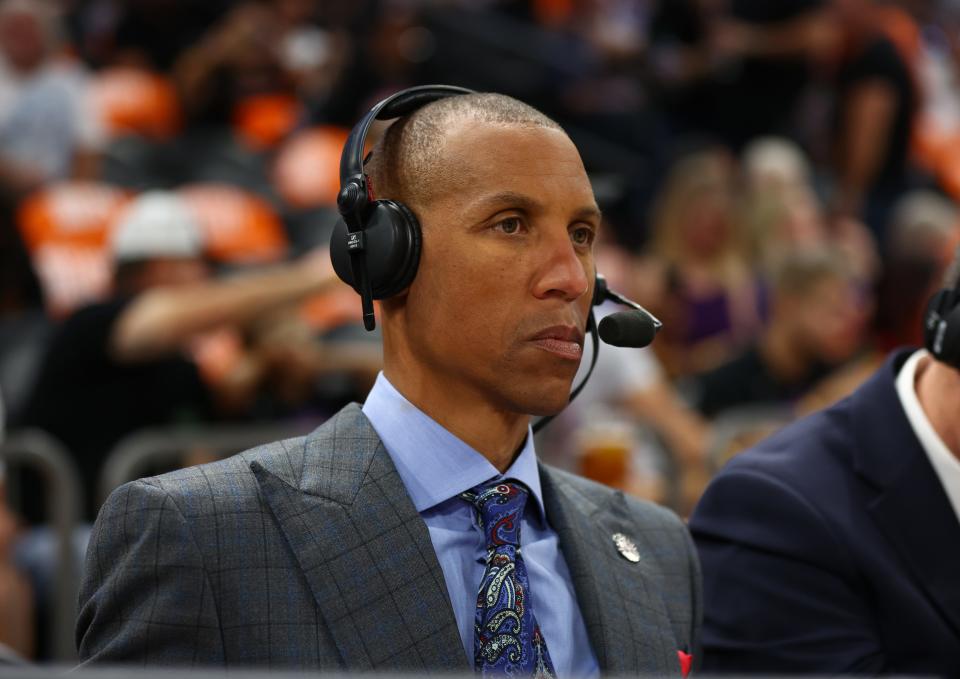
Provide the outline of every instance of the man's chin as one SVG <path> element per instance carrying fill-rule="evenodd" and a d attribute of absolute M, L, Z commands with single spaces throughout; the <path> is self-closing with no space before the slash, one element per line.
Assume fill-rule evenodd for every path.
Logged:
<path fill-rule="evenodd" d="M 559 371 L 550 372 L 540 369 L 535 371 L 516 370 L 515 374 L 517 378 L 508 385 L 501 383 L 498 390 L 505 410 L 537 417 L 555 415 L 564 409 L 569 402 L 571 387 L 574 380 L 574 370 L 564 374 Z"/>
<path fill-rule="evenodd" d="M 525 409 L 528 414 L 539 417 L 556 415 L 564 409 L 569 403 L 569 389 L 558 394 L 553 393 L 529 403 L 527 408 Z"/>

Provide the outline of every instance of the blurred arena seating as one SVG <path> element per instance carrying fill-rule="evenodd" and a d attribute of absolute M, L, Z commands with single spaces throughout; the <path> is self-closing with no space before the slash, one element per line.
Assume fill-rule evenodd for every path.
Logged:
<path fill-rule="evenodd" d="M 18 227 L 42 286 L 47 310 L 54 317 L 66 315 L 84 304 L 103 298 L 109 293 L 111 264 L 107 247 L 110 230 L 114 219 L 129 197 L 126 192 L 103 183 L 64 181 L 41 188 L 21 201 L 18 217 Z"/>
<path fill-rule="evenodd" d="M 156 140 L 165 140 L 174 137 L 182 128 L 182 116 L 178 97 L 173 84 L 168 77 L 142 69 L 126 67 L 115 67 L 102 70 L 93 76 L 88 92 L 92 113 L 108 137 L 112 139 L 127 136 L 140 136 Z"/>
<path fill-rule="evenodd" d="M 237 264 L 253 264 L 279 261 L 287 255 L 288 242 L 282 223 L 270 205 L 260 197 L 227 183 L 196 183 L 181 186 L 178 191 L 195 213 L 202 228 L 207 256 L 218 262 Z"/>

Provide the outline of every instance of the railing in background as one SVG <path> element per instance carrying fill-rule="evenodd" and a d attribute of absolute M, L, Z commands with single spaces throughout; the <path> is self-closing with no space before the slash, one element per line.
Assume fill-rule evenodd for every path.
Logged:
<path fill-rule="evenodd" d="M 34 429 L 11 431 L 0 445 L 0 458 L 9 463 L 31 467 L 40 473 L 46 486 L 47 514 L 57 539 L 57 559 L 53 592 L 50 602 L 50 630 L 49 647 L 52 658 L 59 662 L 75 661 L 74 632 L 78 586 L 78 573 L 73 544 L 73 536 L 81 518 L 83 503 L 83 490 L 78 472 L 72 458 L 61 443 L 45 432 Z"/>

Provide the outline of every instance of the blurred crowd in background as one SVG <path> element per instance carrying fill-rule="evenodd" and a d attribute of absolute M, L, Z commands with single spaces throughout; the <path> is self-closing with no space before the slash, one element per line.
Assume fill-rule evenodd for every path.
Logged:
<path fill-rule="evenodd" d="M 581 398 L 544 431 L 537 452 L 544 459 L 688 513 L 711 475 L 731 455 L 795 417 L 843 398 L 897 345 L 920 344 L 922 312 L 960 241 L 960 3 L 948 0 L 363 0 L 344 2 L 316 0 L 1 0 L 0 5 L 0 414 L 8 437 L 29 427 L 43 430 L 66 448 L 82 483 L 88 522 L 102 497 L 106 459 L 124 439 L 147 427 L 217 427 L 282 422 L 309 429 L 351 400 L 362 401 L 380 366 L 378 339 L 361 330 L 357 295 L 330 277 L 325 248 L 335 221 L 339 155 L 350 126 L 378 99 L 407 86 L 439 82 L 514 95 L 563 124 L 581 152 L 607 223 L 596 259 L 613 287 L 649 308 L 665 325 L 650 350 L 601 348 L 598 369 Z M 0 513 L 0 642 L 25 657 L 45 657 L 42 581 L 28 535 L 48 519 L 41 480 L 8 464 L 4 487 L 13 507 Z M 214 452 L 184 449 L 183 464 L 209 459 Z"/>

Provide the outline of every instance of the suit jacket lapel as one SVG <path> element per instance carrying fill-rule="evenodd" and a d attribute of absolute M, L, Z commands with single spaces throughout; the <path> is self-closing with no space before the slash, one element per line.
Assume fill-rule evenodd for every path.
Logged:
<path fill-rule="evenodd" d="M 925 452 L 917 439 L 900 403 L 894 384 L 895 377 L 908 353 L 895 356 L 856 394 L 853 406 L 854 426 L 859 444 L 854 452 L 856 470 L 868 484 L 873 497 L 867 507 L 876 524 L 907 565 L 932 604 L 956 633 L 960 633 L 960 525 L 943 487 Z"/>
<path fill-rule="evenodd" d="M 869 508 L 877 524 L 911 570 L 930 601 L 960 638 L 960 525 L 934 471 L 926 459 L 920 459 L 909 466 L 894 484 L 881 493 Z"/>
<path fill-rule="evenodd" d="M 541 480 L 547 518 L 559 537 L 560 545 L 569 569 L 590 640 L 603 673 L 620 674 L 677 674 L 679 670 L 676 642 L 670 619 L 660 597 L 659 585 L 642 557 L 655 549 L 645 534 L 638 534 L 626 518 L 628 512 L 610 511 L 612 507 L 599 507 L 550 468 L 541 465 Z M 629 562 L 620 555 L 611 536 L 619 531 L 634 540 L 641 554 L 640 563 Z M 613 500 L 623 502 L 623 495 L 615 495 Z"/>
<path fill-rule="evenodd" d="M 288 446 L 287 458 L 265 458 L 251 464 L 263 494 L 302 569 L 329 630 L 349 669 L 417 669 L 460 671 L 469 669 L 447 592 L 445 581 L 426 527 L 412 503 L 389 456 L 359 407 L 351 404 L 296 446 Z"/>

